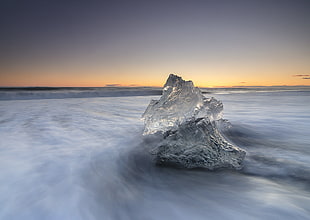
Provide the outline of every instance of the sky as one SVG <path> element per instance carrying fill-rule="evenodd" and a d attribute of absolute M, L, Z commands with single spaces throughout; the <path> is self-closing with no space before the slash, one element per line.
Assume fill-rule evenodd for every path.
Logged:
<path fill-rule="evenodd" d="M 0 86 L 103 86 L 115 84 L 125 86 L 162 86 L 170 73 L 178 74 L 185 79 L 194 81 L 195 85 L 203 87 L 234 86 L 310 85 L 310 0 L 165 0 L 141 1 L 129 0 L 125 1 L 72 0 L 0 0 Z"/>

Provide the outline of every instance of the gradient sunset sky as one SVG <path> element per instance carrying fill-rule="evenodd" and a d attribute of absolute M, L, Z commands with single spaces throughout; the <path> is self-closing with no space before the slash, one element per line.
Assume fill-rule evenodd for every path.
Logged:
<path fill-rule="evenodd" d="M 119 84 L 125 86 L 162 86 L 169 73 L 176 73 L 187 79 L 193 80 L 197 86 L 207 87 L 222 86 L 233 86 L 310 85 L 310 0 L 185 0 L 128 1 L 60 0 L 2 0 L 0 8 L 0 86 L 103 86 L 111 84 Z"/>

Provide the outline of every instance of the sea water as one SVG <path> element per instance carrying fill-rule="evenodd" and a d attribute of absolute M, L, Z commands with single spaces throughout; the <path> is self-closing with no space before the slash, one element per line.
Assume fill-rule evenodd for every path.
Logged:
<path fill-rule="evenodd" d="M 238 171 L 230 170 L 222 170 L 210 171 L 202 169 L 187 170 L 155 166 L 150 150 L 158 143 L 158 137 L 142 137 L 143 123 L 141 116 L 151 99 L 158 99 L 158 89 L 142 89 L 130 90 L 114 88 L 109 94 L 103 89 L 64 91 L 37 90 L 33 91 L 24 90 L 0 91 L 0 219 L 118 219 L 122 220 L 169 219 L 310 219 L 310 92 L 308 88 L 284 88 L 278 89 L 233 89 L 203 90 L 207 97 L 214 97 L 223 102 L 224 108 L 224 118 L 229 120 L 232 125 L 230 129 L 223 131 L 223 135 L 231 142 L 247 151 L 243 169 Z"/>

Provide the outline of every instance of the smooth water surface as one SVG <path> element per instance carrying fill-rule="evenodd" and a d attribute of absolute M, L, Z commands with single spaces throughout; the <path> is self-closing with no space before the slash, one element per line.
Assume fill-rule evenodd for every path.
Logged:
<path fill-rule="evenodd" d="M 0 219 L 114 219 L 131 219 L 135 220 L 154 219 L 296 219 L 310 219 L 310 95 L 309 91 L 278 91 L 274 92 L 225 93 L 205 94 L 223 101 L 224 107 L 224 117 L 232 123 L 232 128 L 224 132 L 225 137 L 248 152 L 241 171 L 225 170 L 210 171 L 204 170 L 185 170 L 155 166 L 149 151 L 159 140 L 155 137 L 144 138 L 141 134 L 143 130 L 143 122 L 141 116 L 151 99 L 158 99 L 158 96 L 101 97 L 95 98 L 70 98 L 0 101 Z"/>

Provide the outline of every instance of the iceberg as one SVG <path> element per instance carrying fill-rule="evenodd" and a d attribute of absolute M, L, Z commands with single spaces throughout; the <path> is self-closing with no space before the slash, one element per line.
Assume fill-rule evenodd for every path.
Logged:
<path fill-rule="evenodd" d="M 192 81 L 186 81 L 174 74 L 170 74 L 164 86 L 163 93 L 159 100 L 152 100 L 142 116 L 144 120 L 145 124 L 143 135 L 149 135 L 157 133 L 162 134 L 162 139 L 157 147 L 153 151 L 156 163 L 162 165 L 171 165 L 186 168 L 206 168 L 212 170 L 218 168 L 226 167 L 240 169 L 246 153 L 243 149 L 237 147 L 228 142 L 221 134 L 219 130 L 219 125 L 226 121 L 222 119 L 223 109 L 223 103 L 213 98 L 206 98 L 197 87 L 195 87 Z"/>

